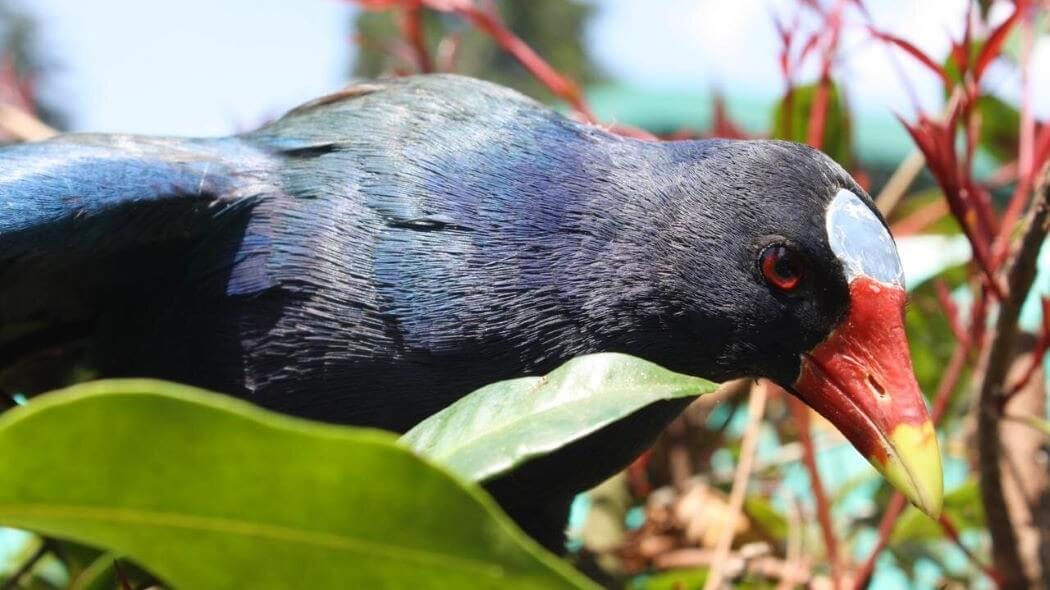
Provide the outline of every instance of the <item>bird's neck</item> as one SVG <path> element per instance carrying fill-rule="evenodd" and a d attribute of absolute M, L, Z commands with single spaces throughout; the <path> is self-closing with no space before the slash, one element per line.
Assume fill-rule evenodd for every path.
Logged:
<path fill-rule="evenodd" d="M 585 164 L 587 181 L 557 182 L 556 199 L 537 198 L 518 214 L 523 219 L 549 218 L 558 220 L 543 239 L 544 247 L 532 249 L 537 257 L 516 269 L 527 284 L 535 285 L 527 303 L 537 321 L 562 325 L 543 345 L 563 358 L 600 351 L 625 352 L 667 364 L 680 365 L 675 355 L 684 349 L 670 320 L 678 315 L 679 303 L 669 281 L 674 275 L 666 250 L 675 215 L 665 202 L 668 166 L 667 155 L 655 144 L 629 141 L 613 143 Z"/>

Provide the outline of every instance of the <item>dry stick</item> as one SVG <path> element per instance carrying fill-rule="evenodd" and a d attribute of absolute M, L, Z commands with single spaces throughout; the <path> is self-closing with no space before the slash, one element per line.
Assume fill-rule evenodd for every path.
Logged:
<path fill-rule="evenodd" d="M 768 383 L 761 383 L 752 388 L 748 406 L 748 422 L 742 440 L 741 453 L 729 499 L 730 516 L 727 520 L 728 525 L 722 530 L 717 543 L 713 562 L 703 590 L 714 590 L 722 587 L 724 570 L 735 533 L 735 525 L 741 514 L 748 482 L 768 393 Z"/>
<path fill-rule="evenodd" d="M 1008 293 L 1001 303 L 995 329 L 986 353 L 983 374 L 979 385 L 976 412 L 977 431 L 976 435 L 981 493 L 992 544 L 992 553 L 995 570 L 1002 576 L 1002 588 L 1006 590 L 1021 589 L 1027 587 L 1015 533 L 1001 485 L 1000 446 L 1000 397 L 1003 393 L 1005 379 L 1015 347 L 1020 309 L 1029 291 L 1035 276 L 1037 256 L 1048 230 L 1048 216 L 1050 212 L 1050 166 L 1044 170 L 1037 188 L 1033 205 L 1029 212 L 1025 232 L 1007 273 Z"/>
<path fill-rule="evenodd" d="M 832 587 L 837 590 L 842 587 L 841 582 L 841 563 L 839 557 L 837 538 L 834 531 L 830 506 L 816 461 L 816 454 L 811 434 L 809 408 L 798 399 L 791 396 L 787 402 L 798 426 L 798 438 L 803 447 L 803 463 L 807 471 L 810 481 L 810 486 L 814 493 L 817 515 L 830 565 L 832 581 Z"/>
<path fill-rule="evenodd" d="M 777 590 L 789 590 L 796 587 L 800 583 L 806 581 L 798 574 L 803 570 L 802 561 L 802 526 L 801 511 L 796 498 L 790 495 L 787 502 L 788 508 L 788 522 L 785 573 L 777 587 Z"/>
<path fill-rule="evenodd" d="M 906 194 L 908 189 L 925 166 L 925 158 L 920 150 L 915 149 L 896 169 L 886 183 L 874 201 L 877 207 L 884 217 L 889 217 Z"/>
<path fill-rule="evenodd" d="M 7 104 L 0 104 L 0 129 L 18 140 L 29 141 L 42 140 L 58 134 L 58 132 L 32 115 L 14 106 Z"/>

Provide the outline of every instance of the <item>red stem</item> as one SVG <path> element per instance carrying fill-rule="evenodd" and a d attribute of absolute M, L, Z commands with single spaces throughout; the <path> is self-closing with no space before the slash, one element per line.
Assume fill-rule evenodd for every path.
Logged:
<path fill-rule="evenodd" d="M 972 564 L 982 571 L 1000 587 L 1003 580 L 1002 576 L 995 570 L 981 561 L 962 543 L 956 527 L 952 523 L 950 519 L 946 514 L 942 514 L 938 520 L 943 532 L 964 554 Z"/>
<path fill-rule="evenodd" d="M 958 308 L 952 300 L 947 285 L 944 280 L 939 278 L 934 281 L 934 286 L 936 295 L 945 315 L 951 329 L 958 342 L 968 345 L 970 340 L 969 335 L 960 322 L 959 317 Z"/>
<path fill-rule="evenodd" d="M 434 71 L 433 61 L 427 48 L 425 42 L 423 28 L 423 8 L 421 0 L 409 0 L 404 3 L 401 24 L 402 34 L 408 44 L 412 49 L 417 67 L 421 73 L 429 73 Z"/>
<path fill-rule="evenodd" d="M 1042 364 L 1042 360 L 1050 345 L 1050 298 L 1043 296 L 1041 300 L 1042 314 L 1042 324 L 1039 336 L 1033 348 L 1031 358 L 1021 378 L 1005 392 L 1000 401 L 999 409 L 1001 414 L 1010 399 L 1020 392 L 1030 381 L 1032 377 Z"/>
<path fill-rule="evenodd" d="M 886 547 L 889 537 L 900 514 L 906 506 L 905 496 L 899 492 L 895 492 L 888 504 L 879 525 L 878 531 L 879 535 L 877 543 L 855 576 L 854 590 L 865 590 L 869 584 L 877 558 Z"/>
<path fill-rule="evenodd" d="M 474 25 L 488 34 L 506 51 L 553 93 L 564 100 L 588 122 L 594 123 L 596 119 L 592 111 L 586 103 L 578 86 L 558 72 L 521 39 L 504 25 L 492 10 L 484 11 L 475 7 L 468 8 L 454 8 L 455 11 Z"/>
<path fill-rule="evenodd" d="M 810 421 L 809 408 L 794 396 L 786 395 L 789 407 L 798 426 L 798 437 L 803 449 L 803 462 L 809 476 L 815 499 L 817 515 L 831 567 L 831 575 L 834 589 L 841 589 L 841 563 L 839 558 L 838 541 L 833 528 L 830 505 L 816 462 L 816 454 L 810 431 Z"/>

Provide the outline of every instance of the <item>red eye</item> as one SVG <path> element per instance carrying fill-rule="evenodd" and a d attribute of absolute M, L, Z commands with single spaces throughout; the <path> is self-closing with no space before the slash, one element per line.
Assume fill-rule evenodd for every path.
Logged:
<path fill-rule="evenodd" d="M 782 291 L 790 291 L 795 289 L 800 283 L 803 277 L 805 268 L 800 256 L 793 250 L 783 244 L 773 244 L 765 248 L 761 253 L 759 263 L 764 278 L 770 285 Z"/>

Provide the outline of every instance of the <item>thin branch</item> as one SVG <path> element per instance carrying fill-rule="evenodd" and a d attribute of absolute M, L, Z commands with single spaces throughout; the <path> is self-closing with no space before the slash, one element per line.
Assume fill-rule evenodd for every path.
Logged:
<path fill-rule="evenodd" d="M 876 560 L 885 548 L 898 518 L 907 504 L 905 496 L 900 492 L 895 492 L 888 504 L 879 523 L 877 543 L 855 575 L 854 590 L 863 590 L 867 588 L 874 570 Z"/>
<path fill-rule="evenodd" d="M 0 104 L 0 130 L 16 139 L 24 141 L 35 141 L 45 139 L 57 135 L 57 131 L 30 114 L 14 106 L 7 104 Z"/>
<path fill-rule="evenodd" d="M 946 514 L 942 514 L 938 520 L 939 525 L 944 533 L 963 553 L 971 563 L 983 572 L 998 585 L 1001 583 L 1001 578 L 998 572 L 984 563 L 967 547 L 962 542 L 957 529 Z"/>
<path fill-rule="evenodd" d="M 751 468 L 755 453 L 769 389 L 768 383 L 761 383 L 752 388 L 748 406 L 748 422 L 742 440 L 740 457 L 730 495 L 729 502 L 730 515 L 727 522 L 731 523 L 722 530 L 715 551 L 715 557 L 704 586 L 704 590 L 713 590 L 723 587 L 724 570 L 736 530 L 733 525 L 741 515 L 748 481 L 751 474 Z"/>
<path fill-rule="evenodd" d="M 805 580 L 796 575 L 803 570 L 802 543 L 802 526 L 801 511 L 796 498 L 792 496 L 788 498 L 787 521 L 786 560 L 785 572 L 776 590 L 789 590 Z"/>
<path fill-rule="evenodd" d="M 476 7 L 464 8 L 457 7 L 454 11 L 491 37 L 500 47 L 514 58 L 553 93 L 566 102 L 587 122 L 593 123 L 597 120 L 584 98 L 581 89 L 571 80 L 556 70 L 517 35 L 506 27 L 493 9 L 484 10 Z"/>
<path fill-rule="evenodd" d="M 40 546 L 36 550 L 0 587 L 0 590 L 12 590 L 20 586 L 22 578 L 31 572 L 36 566 L 51 550 L 51 542 L 47 539 L 43 539 Z"/>
<path fill-rule="evenodd" d="M 911 185 L 924 168 L 925 164 L 925 158 L 920 150 L 915 149 L 895 170 L 875 199 L 876 206 L 884 217 L 889 217 L 903 199 Z"/>
<path fill-rule="evenodd" d="M 970 340 L 963 342 L 957 342 L 937 390 L 931 411 L 931 419 L 938 425 L 946 411 L 952 393 L 960 380 L 967 363 L 972 344 Z"/>
<path fill-rule="evenodd" d="M 1005 414 L 1002 420 L 1024 425 L 1045 436 L 1050 436 L 1050 423 L 1034 416 L 1024 416 Z"/>
<path fill-rule="evenodd" d="M 951 297 L 949 289 L 944 280 L 939 278 L 934 281 L 934 286 L 937 298 L 940 304 L 951 329 L 958 342 L 969 345 L 970 339 L 960 320 L 958 309 Z"/>
<path fill-rule="evenodd" d="M 1002 397 L 1000 404 L 1000 411 L 1004 410 L 1009 400 L 1022 391 L 1028 384 L 1033 376 L 1043 363 L 1043 358 L 1050 347 L 1050 298 L 1043 296 L 1041 301 L 1043 316 L 1043 323 L 1036 342 L 1032 349 L 1031 357 L 1027 367 L 1018 381 L 1011 386 Z"/>
<path fill-rule="evenodd" d="M 1043 172 L 1019 247 L 1007 274 L 1008 291 L 1000 306 L 996 326 L 985 356 L 983 375 L 979 385 L 976 411 L 977 449 L 980 472 L 980 488 L 992 544 L 992 552 L 995 569 L 1003 575 L 1002 589 L 1009 590 L 1027 588 L 1015 530 L 1006 503 L 1001 481 L 1000 448 L 1000 399 L 1003 394 L 1004 382 L 1016 344 L 1020 309 L 1029 291 L 1035 276 L 1037 256 L 1048 230 L 1048 218 L 1050 214 L 1050 167 Z"/>
<path fill-rule="evenodd" d="M 912 235 L 919 233 L 940 220 L 950 213 L 949 205 L 945 199 L 937 199 L 919 208 L 891 225 L 891 233 L 896 237 L 900 237 Z"/>
<path fill-rule="evenodd" d="M 816 454 L 810 430 L 810 419 L 809 408 L 796 398 L 788 395 L 788 404 L 798 428 L 798 437 L 803 449 L 803 462 L 808 474 L 814 495 L 818 519 L 830 565 L 833 588 L 837 589 L 842 587 L 841 564 L 839 556 L 837 536 L 834 531 L 830 505 L 816 461 Z"/>

